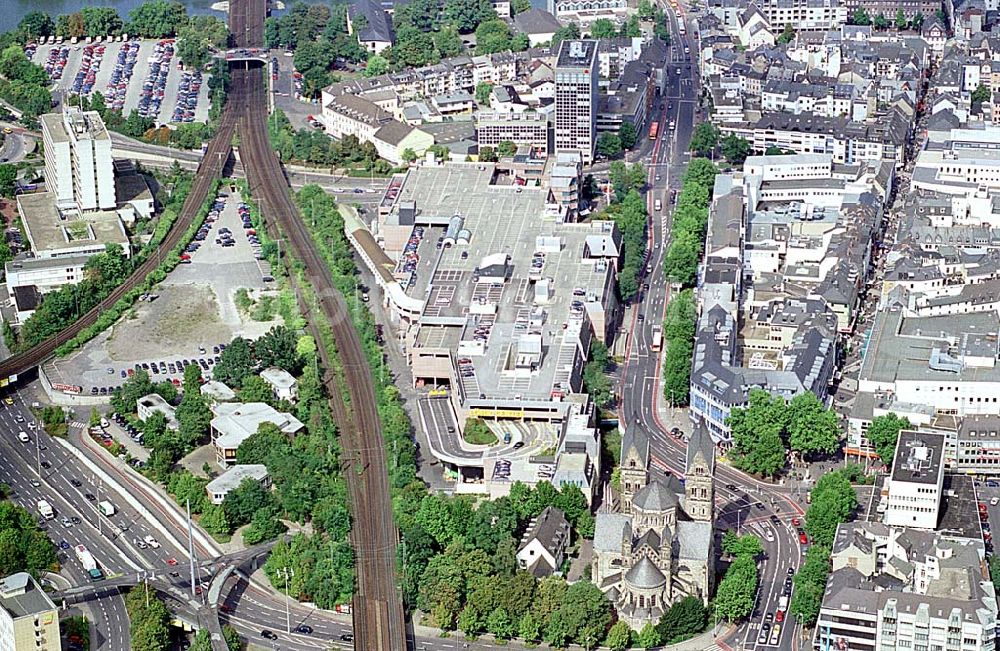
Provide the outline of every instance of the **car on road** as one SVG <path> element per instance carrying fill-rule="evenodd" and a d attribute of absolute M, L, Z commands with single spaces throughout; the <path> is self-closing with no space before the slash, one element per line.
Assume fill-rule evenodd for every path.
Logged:
<path fill-rule="evenodd" d="M 805 545 L 807 545 L 809 541 L 808 542 L 808 537 L 805 532 L 800 532 L 799 535 L 799 540 L 800 544 Z"/>
<path fill-rule="evenodd" d="M 40 482 L 36 479 L 31 479 L 29 483 L 30 483 L 30 485 L 36 488 L 37 488 L 41 486 Z"/>
<path fill-rule="evenodd" d="M 82 484 L 79 480 L 75 479 L 71 479 L 70 482 L 74 487 L 80 487 Z"/>
<path fill-rule="evenodd" d="M 799 527 L 801 523 L 800 519 L 796 517 L 792 517 L 791 524 L 795 527 Z"/>
<path fill-rule="evenodd" d="M 136 538 L 137 539 L 133 539 L 133 542 L 136 547 L 140 549 L 147 549 L 148 547 L 145 542 Z"/>
<path fill-rule="evenodd" d="M 279 638 L 274 632 L 267 629 L 260 630 L 260 637 L 271 640 L 275 640 Z"/>
<path fill-rule="evenodd" d="M 996 497 L 993 497 L 990 501 L 990 505 L 992 506 L 996 506 L 1000 502 L 1000 498 Z"/>
<path fill-rule="evenodd" d="M 46 461 L 41 461 L 40 466 L 45 469 L 49 469 L 51 466 L 50 462 Z"/>
<path fill-rule="evenodd" d="M 771 628 L 771 624 L 767 623 L 762 624 L 758 638 L 758 644 L 767 644 Z"/>
<path fill-rule="evenodd" d="M 73 524 L 72 520 L 69 518 L 65 516 L 60 519 L 60 524 L 65 528 L 70 528 L 74 525 Z"/>
<path fill-rule="evenodd" d="M 353 642 L 354 638 L 353 634 L 343 634 L 338 637 L 342 641 L 349 642 Z"/>
<path fill-rule="evenodd" d="M 738 490 L 736 485 L 729 483 L 731 484 L 726 484 L 725 487 L 728 491 L 734 492 Z"/>
<path fill-rule="evenodd" d="M 176 558 L 171 558 L 167 560 L 167 564 L 171 566 L 175 566 L 179 564 Z"/>
<path fill-rule="evenodd" d="M 22 442 L 23 443 L 28 443 L 30 440 L 26 432 L 22 431 L 20 431 L 18 435 L 18 440 Z"/>
<path fill-rule="evenodd" d="M 152 535 L 148 535 L 143 538 L 144 542 L 152 548 L 156 549 L 160 547 L 159 543 Z"/>
<path fill-rule="evenodd" d="M 97 497 L 93 494 L 88 492 L 89 493 L 85 493 L 84 497 L 89 501 L 95 501 Z"/>
<path fill-rule="evenodd" d="M 71 547 L 69 543 L 65 540 L 61 540 L 59 543 L 59 548 L 64 550 L 68 550 Z"/>
<path fill-rule="evenodd" d="M 294 630 L 297 632 L 305 635 L 309 635 L 313 632 L 313 628 L 310 626 L 305 624 L 301 624 Z"/>

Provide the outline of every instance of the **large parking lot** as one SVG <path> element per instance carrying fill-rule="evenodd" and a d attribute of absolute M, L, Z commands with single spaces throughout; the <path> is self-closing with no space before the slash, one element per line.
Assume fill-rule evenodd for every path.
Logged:
<path fill-rule="evenodd" d="M 104 395 L 123 382 L 137 366 L 150 372 L 154 381 L 181 379 L 185 364 L 197 364 L 207 377 L 222 349 L 235 335 L 255 339 L 281 320 L 255 321 L 236 307 L 235 297 L 239 289 L 247 289 L 252 296 L 277 292 L 267 261 L 257 259 L 259 248 L 254 243 L 255 235 L 245 225 L 238 194 L 222 197 L 218 214 L 212 213 L 196 241 L 185 255 L 187 259 L 175 269 L 147 300 L 139 300 L 132 311 L 109 331 L 100 335 L 73 356 L 50 363 L 45 369 L 53 382 L 83 386 L 84 395 Z"/>
<path fill-rule="evenodd" d="M 119 109 L 126 116 L 134 110 L 154 119 L 157 123 L 207 121 L 209 102 L 208 75 L 195 71 L 181 69 L 172 39 L 159 40 L 137 40 L 94 43 L 30 44 L 25 50 L 32 62 L 42 65 L 63 94 L 89 95 L 98 90 L 105 96 L 108 106 Z"/>

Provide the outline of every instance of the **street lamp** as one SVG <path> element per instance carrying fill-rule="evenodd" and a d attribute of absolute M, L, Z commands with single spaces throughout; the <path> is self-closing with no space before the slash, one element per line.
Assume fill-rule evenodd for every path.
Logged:
<path fill-rule="evenodd" d="M 281 568 L 281 572 L 284 577 L 285 581 L 286 605 L 286 631 L 289 635 L 291 631 L 290 622 L 290 599 L 288 583 L 289 579 L 289 576 L 294 576 L 294 570 L 287 567 Z"/>

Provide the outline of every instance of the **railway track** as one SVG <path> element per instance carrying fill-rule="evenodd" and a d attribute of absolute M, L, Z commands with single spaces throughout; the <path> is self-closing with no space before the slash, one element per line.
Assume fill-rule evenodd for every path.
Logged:
<path fill-rule="evenodd" d="M 239 120 L 240 156 L 265 221 L 274 236 L 287 240 L 297 258 L 305 267 L 308 281 L 317 296 L 320 312 L 308 314 L 313 336 L 321 341 L 316 319 L 323 318 L 331 327 L 350 400 L 350 409 L 342 400 L 341 380 L 328 372 L 324 380 L 341 437 L 343 457 L 348 464 L 346 472 L 354 517 L 351 536 L 356 555 L 358 582 L 353 608 L 355 648 L 367 651 L 400 651 L 407 648 L 405 620 L 395 569 L 397 534 L 392 515 L 387 465 L 371 370 L 345 299 L 334 287 L 327 265 L 319 254 L 290 194 L 290 187 L 268 138 L 267 124 L 268 110 L 263 66 L 249 66 L 232 72 L 247 89 L 245 108 Z M 253 20 L 260 20 L 262 35 L 263 0 L 245 0 L 233 3 L 243 10 L 253 8 L 247 17 L 246 34 L 257 33 Z M 321 360 L 327 370 L 335 367 L 324 346 L 319 346 Z M 259 47 L 263 40 L 246 42 L 245 47 Z"/>
<path fill-rule="evenodd" d="M 14 355 L 0 362 L 0 379 L 26 373 L 46 360 L 62 345 L 96 322 L 103 312 L 136 287 L 142 284 L 150 273 L 155 270 L 163 256 L 178 245 L 203 204 L 216 179 L 220 178 L 223 170 L 231 154 L 231 145 L 237 122 L 235 111 L 225 110 L 220 120 L 220 126 L 196 172 L 194 181 L 177 220 L 155 253 L 151 253 L 136 268 L 125 282 L 116 288 L 97 306 L 80 316 L 78 320 L 47 340 L 29 349 Z M 245 103 L 242 96 L 243 89 L 233 86 L 231 90 L 227 106 L 241 106 Z"/>

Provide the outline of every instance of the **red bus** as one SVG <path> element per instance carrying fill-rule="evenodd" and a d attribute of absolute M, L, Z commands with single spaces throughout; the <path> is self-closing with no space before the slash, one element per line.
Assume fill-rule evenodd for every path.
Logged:
<path fill-rule="evenodd" d="M 650 126 L 649 131 L 649 139 L 654 141 L 657 137 L 658 133 L 658 128 L 659 126 L 657 121 L 653 121 Z"/>

